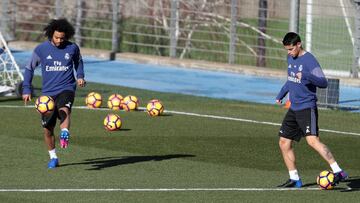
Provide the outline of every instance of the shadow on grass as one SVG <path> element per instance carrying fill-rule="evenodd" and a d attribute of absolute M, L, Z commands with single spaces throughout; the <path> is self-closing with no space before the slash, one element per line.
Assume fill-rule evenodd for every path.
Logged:
<path fill-rule="evenodd" d="M 347 185 L 347 188 L 341 187 L 336 186 L 333 190 L 340 190 L 340 192 L 351 192 L 360 191 L 360 177 L 356 176 L 358 177 L 351 177 L 347 180 L 343 182 Z M 312 183 L 304 184 L 303 187 L 309 187 L 317 185 L 315 181 L 314 183 Z"/>
<path fill-rule="evenodd" d="M 115 157 L 107 157 L 91 159 L 87 159 L 83 162 L 73 163 L 63 164 L 59 166 L 62 167 L 74 165 L 91 165 L 91 168 L 85 170 L 101 170 L 106 168 L 118 166 L 128 164 L 132 164 L 141 162 L 154 161 L 160 161 L 178 158 L 195 157 L 195 155 L 181 154 L 171 154 L 169 155 L 164 155 L 142 156 L 137 156 Z"/>
<path fill-rule="evenodd" d="M 356 177 L 350 177 L 348 180 L 344 181 L 348 187 L 349 188 L 345 188 L 347 189 L 340 191 L 343 192 L 355 192 L 355 191 L 359 192 L 360 190 L 360 177 L 358 176 Z"/>
<path fill-rule="evenodd" d="M 308 183 L 303 185 L 302 187 L 308 187 L 315 186 L 318 184 L 315 182 L 311 183 Z"/>

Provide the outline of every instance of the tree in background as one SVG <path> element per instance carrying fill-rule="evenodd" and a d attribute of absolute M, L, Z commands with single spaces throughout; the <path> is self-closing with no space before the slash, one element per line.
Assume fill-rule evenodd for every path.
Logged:
<path fill-rule="evenodd" d="M 268 4 L 267 0 L 259 0 L 258 19 L 258 28 L 262 33 L 266 33 L 267 20 L 267 16 Z M 265 38 L 262 34 L 258 34 L 258 46 L 257 51 L 256 66 L 265 67 L 266 65 L 266 49 Z"/>

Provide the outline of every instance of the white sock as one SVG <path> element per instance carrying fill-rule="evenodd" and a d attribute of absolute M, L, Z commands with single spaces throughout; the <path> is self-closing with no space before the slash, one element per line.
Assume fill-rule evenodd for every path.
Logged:
<path fill-rule="evenodd" d="M 293 171 L 289 171 L 290 179 L 295 180 L 299 180 L 300 178 L 298 174 L 298 171 L 296 170 L 291 170 Z"/>
<path fill-rule="evenodd" d="M 55 147 L 54 149 L 49 151 L 50 159 L 57 158 Z"/>
<path fill-rule="evenodd" d="M 62 128 L 61 131 L 65 131 L 69 132 L 70 131 L 66 128 Z"/>
<path fill-rule="evenodd" d="M 337 163 L 338 162 L 333 162 L 335 163 L 330 164 L 331 170 L 332 168 L 333 173 L 337 173 L 342 171 L 342 170 Z"/>

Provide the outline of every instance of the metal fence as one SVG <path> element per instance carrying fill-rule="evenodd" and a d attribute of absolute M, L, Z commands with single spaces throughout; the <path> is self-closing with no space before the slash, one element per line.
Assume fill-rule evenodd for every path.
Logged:
<path fill-rule="evenodd" d="M 285 52 L 282 47 L 281 40 L 284 34 L 290 30 L 299 32 L 303 39 L 305 49 L 311 51 L 319 60 L 328 75 L 351 77 L 357 77 L 358 64 L 354 56 L 357 39 L 354 31 L 356 12 L 356 7 L 353 2 L 358 0 L 210 0 L 41 0 L 2 0 L 0 5 L 1 20 L 1 30 L 9 40 L 20 40 L 43 41 L 42 28 L 52 18 L 66 17 L 75 25 L 76 29 L 75 41 L 82 46 L 91 48 L 112 50 L 114 52 L 128 52 L 221 62 L 235 64 L 257 66 L 281 69 L 285 66 Z"/>

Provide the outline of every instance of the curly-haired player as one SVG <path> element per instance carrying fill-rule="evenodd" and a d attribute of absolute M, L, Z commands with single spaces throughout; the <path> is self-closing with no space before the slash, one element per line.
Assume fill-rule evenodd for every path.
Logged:
<path fill-rule="evenodd" d="M 72 105 L 74 101 L 76 86 L 84 87 L 86 83 L 84 79 L 84 74 L 83 63 L 79 48 L 76 44 L 69 41 L 73 36 L 75 32 L 73 26 L 65 19 L 53 19 L 44 27 L 44 35 L 49 39 L 35 47 L 30 60 L 25 68 L 23 87 L 23 99 L 25 104 L 31 100 L 31 85 L 35 68 L 41 64 L 42 82 L 42 95 L 50 96 L 54 99 L 56 106 L 52 114 L 48 115 L 42 115 L 42 124 L 44 131 L 45 142 L 49 150 L 50 160 L 48 164 L 48 168 L 54 168 L 59 166 L 59 162 L 55 149 L 55 142 L 54 129 L 56 124 L 56 120 L 60 119 L 60 147 L 67 148 L 70 136 L 69 130 L 70 126 L 70 118 Z M 76 77 L 73 75 L 76 70 Z"/>

